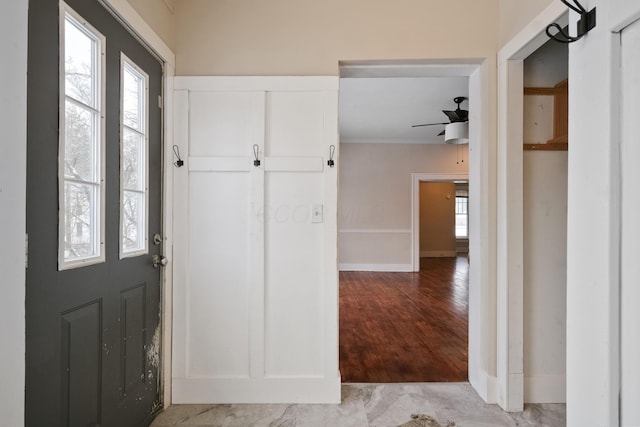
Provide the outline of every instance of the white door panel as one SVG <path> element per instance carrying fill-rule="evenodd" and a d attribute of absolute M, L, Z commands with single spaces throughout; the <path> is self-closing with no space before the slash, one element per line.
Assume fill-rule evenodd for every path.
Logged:
<path fill-rule="evenodd" d="M 265 287 L 266 341 L 266 373 L 270 376 L 293 376 L 303 374 L 311 376 L 321 376 L 323 372 L 322 342 L 323 332 L 324 234 L 323 223 L 312 223 L 312 210 L 314 205 L 322 204 L 324 196 L 324 177 L 319 173 L 268 173 L 265 187 L 268 210 L 265 239 L 266 281 Z"/>
<path fill-rule="evenodd" d="M 267 94 L 266 156 L 322 156 L 324 152 L 324 147 L 322 143 L 324 124 L 324 111 L 323 92 L 271 92 Z"/>
<path fill-rule="evenodd" d="M 251 92 L 203 92 L 191 92 L 189 96 L 190 104 L 190 126 L 189 155 L 194 157 L 203 156 L 218 156 L 222 157 L 241 156 L 250 156 L 252 144 L 251 123 L 255 119 L 252 114 L 253 96 Z"/>
<path fill-rule="evenodd" d="M 249 377 L 249 292 L 250 240 L 248 224 L 250 218 L 249 173 L 213 173 L 192 173 L 190 177 L 190 196 L 189 270 L 191 274 L 188 288 L 189 342 L 189 374 L 196 376 L 227 377 Z"/>
<path fill-rule="evenodd" d="M 622 123 L 621 168 L 622 172 L 621 279 L 621 426 L 640 426 L 640 349 L 640 335 L 638 331 L 640 324 L 640 267 L 638 260 L 640 253 L 640 222 L 637 217 L 640 210 L 640 146 L 640 123 L 638 116 L 640 109 L 640 49 L 640 20 L 622 30 L 622 86 L 621 91 Z"/>
<path fill-rule="evenodd" d="M 330 145 L 337 146 L 337 77 L 333 92 L 327 89 L 328 78 L 309 78 L 310 86 L 306 89 L 298 77 L 290 90 L 282 90 L 286 78 L 186 78 L 179 84 L 192 85 L 198 90 L 187 92 L 188 102 L 179 102 L 176 122 L 176 133 L 183 138 L 181 147 L 188 147 L 188 177 L 176 178 L 176 195 L 188 190 L 187 208 L 177 207 L 176 228 L 186 233 L 187 254 L 176 256 L 176 271 L 183 271 L 183 285 L 176 279 L 174 298 L 176 302 L 173 395 L 174 403 L 213 403 L 338 402 L 340 393 L 340 380 L 337 368 L 337 214 L 337 169 L 325 166 Z M 257 90 L 256 82 L 261 79 L 265 82 L 263 90 Z M 254 145 L 258 150 L 259 164 L 254 164 Z M 313 210 L 323 214 L 312 219 Z M 242 90 L 242 81 L 247 81 L 246 90 Z"/>

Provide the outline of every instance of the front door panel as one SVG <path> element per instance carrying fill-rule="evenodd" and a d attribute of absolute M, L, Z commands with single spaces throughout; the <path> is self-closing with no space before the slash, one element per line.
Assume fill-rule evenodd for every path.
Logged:
<path fill-rule="evenodd" d="M 58 268 L 59 221 L 63 215 L 59 199 L 59 120 L 61 103 L 59 53 L 61 5 L 55 0 L 30 0 L 29 10 L 27 227 L 29 242 L 27 281 L 26 426 L 130 426 L 147 425 L 160 404 L 159 369 L 160 339 L 160 269 L 152 266 L 152 255 L 161 253 L 161 245 L 154 245 L 153 236 L 161 231 L 161 110 L 158 102 L 162 85 L 162 65 L 96 0 L 69 0 L 66 4 L 104 37 L 104 73 L 105 93 L 104 128 L 105 139 L 104 164 L 104 226 L 103 241 L 104 261 L 62 270 Z M 147 243 L 147 248 L 132 256 L 122 257 L 120 251 L 122 236 L 121 212 L 128 213 L 122 207 L 121 135 L 123 131 L 121 108 L 123 54 L 148 78 L 148 89 L 144 94 L 148 124 L 144 138 L 148 151 L 147 186 L 141 194 L 148 198 L 148 217 L 143 230 L 136 231 Z"/>

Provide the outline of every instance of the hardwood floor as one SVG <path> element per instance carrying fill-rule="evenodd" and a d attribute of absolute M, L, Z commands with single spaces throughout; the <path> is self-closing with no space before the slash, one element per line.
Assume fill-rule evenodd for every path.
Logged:
<path fill-rule="evenodd" d="M 343 382 L 387 383 L 392 382 L 443 382 L 467 380 L 468 334 L 468 263 L 466 257 L 451 258 L 421 258 L 421 272 L 412 273 L 340 272 L 340 368 Z"/>

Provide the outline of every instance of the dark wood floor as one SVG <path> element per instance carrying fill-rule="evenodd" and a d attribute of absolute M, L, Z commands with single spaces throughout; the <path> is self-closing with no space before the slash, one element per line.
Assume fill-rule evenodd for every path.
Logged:
<path fill-rule="evenodd" d="M 451 258 L 421 258 L 421 272 L 412 273 L 340 272 L 340 369 L 343 382 L 443 382 L 467 380 L 468 336 L 468 263 L 466 257 Z"/>

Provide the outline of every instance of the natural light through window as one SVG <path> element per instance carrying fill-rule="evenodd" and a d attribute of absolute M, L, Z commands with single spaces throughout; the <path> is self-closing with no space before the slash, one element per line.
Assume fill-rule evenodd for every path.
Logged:
<path fill-rule="evenodd" d="M 120 251 L 121 257 L 133 256 L 147 252 L 148 173 L 148 146 L 147 142 L 148 124 L 147 116 L 148 104 L 148 76 L 123 54 L 121 64 L 121 216 L 121 246 Z"/>
<path fill-rule="evenodd" d="M 64 14 L 62 15 L 60 57 L 63 62 L 61 83 L 60 128 L 59 162 L 61 215 L 59 221 L 59 268 L 64 269 L 104 260 L 103 242 L 104 220 L 104 183 L 103 151 L 104 147 L 103 86 L 102 78 L 104 38 L 64 4 Z"/>
<path fill-rule="evenodd" d="M 468 198 L 466 190 L 457 190 L 456 193 L 455 216 L 455 228 L 456 238 L 468 238 Z"/>

